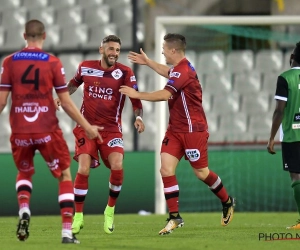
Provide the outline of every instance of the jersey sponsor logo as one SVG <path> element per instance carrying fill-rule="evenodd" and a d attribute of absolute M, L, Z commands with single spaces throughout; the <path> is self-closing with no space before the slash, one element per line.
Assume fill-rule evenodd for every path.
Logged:
<path fill-rule="evenodd" d="M 33 60 L 44 61 L 48 61 L 50 57 L 48 56 L 50 55 L 42 52 L 18 52 L 13 55 L 12 60 Z"/>
<path fill-rule="evenodd" d="M 41 112 L 45 113 L 48 112 L 49 108 L 46 106 L 39 106 L 39 104 L 37 103 L 23 103 L 23 106 L 19 107 L 15 107 L 15 113 L 34 113 L 34 115 L 33 116 L 23 115 L 26 121 L 28 122 L 32 122 L 36 121 L 40 113 Z"/>
<path fill-rule="evenodd" d="M 170 78 L 173 77 L 179 78 L 181 74 L 182 73 L 176 72 L 171 72 L 170 74 Z"/>
<path fill-rule="evenodd" d="M 300 124 L 292 124 L 292 129 L 300 129 Z"/>
<path fill-rule="evenodd" d="M 123 140 L 120 138 L 115 138 L 111 140 L 106 144 L 110 147 L 119 147 L 123 148 Z"/>
<path fill-rule="evenodd" d="M 81 67 L 81 76 L 88 76 L 103 77 L 104 71 L 100 70 L 87 67 Z"/>
<path fill-rule="evenodd" d="M 20 139 L 16 138 L 15 140 L 15 144 L 20 147 L 26 147 L 32 145 L 48 143 L 50 140 L 51 142 L 51 136 L 49 135 L 47 136 L 42 138 L 34 139 L 31 138 L 27 140 L 23 139 Z"/>
<path fill-rule="evenodd" d="M 57 169 L 58 169 L 58 167 L 59 159 L 55 159 L 51 162 L 47 162 L 47 164 L 50 170 L 53 171 Z"/>
<path fill-rule="evenodd" d="M 112 75 L 115 80 L 116 78 L 116 80 L 121 78 L 123 74 L 121 70 L 119 69 L 114 70 L 111 74 Z"/>
<path fill-rule="evenodd" d="M 108 100 L 112 100 L 113 90 L 112 88 L 108 88 L 95 86 L 89 86 L 88 92 L 89 91 L 88 95 L 93 98 L 98 98 Z"/>
<path fill-rule="evenodd" d="M 135 76 L 131 76 L 130 78 L 130 82 L 136 81 L 136 77 Z"/>
<path fill-rule="evenodd" d="M 30 94 L 20 95 L 16 95 L 16 99 L 19 100 L 25 100 L 36 99 L 34 100 L 39 99 L 47 99 L 48 97 L 48 95 L 47 94 L 37 93 L 35 94 Z"/>
<path fill-rule="evenodd" d="M 194 162 L 200 159 L 200 151 L 197 149 L 186 149 L 185 151 L 186 155 L 191 162 Z"/>
<path fill-rule="evenodd" d="M 296 113 L 294 116 L 294 120 L 295 122 L 299 122 L 300 120 L 300 113 Z"/>

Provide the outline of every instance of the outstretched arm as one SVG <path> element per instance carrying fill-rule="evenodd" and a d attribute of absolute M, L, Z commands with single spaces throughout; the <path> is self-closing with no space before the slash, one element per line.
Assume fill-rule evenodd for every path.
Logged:
<path fill-rule="evenodd" d="M 131 98 L 149 101 L 155 102 L 160 101 L 166 101 L 173 95 L 168 90 L 164 89 L 152 92 L 139 92 L 137 91 L 133 88 L 123 85 L 122 85 L 119 90 L 121 93 L 126 95 Z"/>
<path fill-rule="evenodd" d="M 155 61 L 150 59 L 142 49 L 141 47 L 140 49 L 140 53 L 138 53 L 131 51 L 129 52 L 128 57 L 132 63 L 136 63 L 142 65 L 146 65 L 162 76 L 166 77 L 164 78 L 169 78 L 168 71 L 169 73 L 169 68 L 167 65 L 161 64 Z"/>

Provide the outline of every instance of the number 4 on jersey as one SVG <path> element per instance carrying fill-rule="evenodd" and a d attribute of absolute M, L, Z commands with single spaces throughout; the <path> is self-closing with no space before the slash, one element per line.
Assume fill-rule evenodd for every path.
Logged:
<path fill-rule="evenodd" d="M 34 89 L 37 90 L 39 89 L 39 68 L 35 69 L 34 72 L 34 79 L 28 79 L 28 76 L 30 72 L 34 66 L 33 64 L 29 65 L 28 67 L 23 74 L 21 80 L 22 84 L 34 84 Z"/>

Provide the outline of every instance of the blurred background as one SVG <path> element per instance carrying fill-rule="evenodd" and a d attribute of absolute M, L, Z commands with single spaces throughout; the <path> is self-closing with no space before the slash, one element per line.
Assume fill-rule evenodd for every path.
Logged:
<path fill-rule="evenodd" d="M 180 33 L 187 37 L 187 48 L 186 55 L 196 69 L 203 89 L 203 104 L 207 117 L 210 133 L 210 163 L 223 178 L 229 190 L 243 197 L 238 209 L 255 211 L 261 210 L 291 211 L 294 207 L 293 201 L 285 192 L 290 192 L 288 176 L 282 178 L 280 153 L 272 158 L 266 152 L 266 144 L 268 139 L 275 103 L 273 99 L 278 75 L 289 68 L 289 57 L 295 45 L 300 39 L 300 25 L 286 24 L 272 25 L 166 25 L 166 31 Z M 102 38 L 113 33 L 121 38 L 122 44 L 119 62 L 131 66 L 136 75 L 140 91 L 155 91 L 155 73 L 144 66 L 132 65 L 127 58 L 128 50 L 138 51 L 141 46 L 149 57 L 154 59 L 155 37 L 155 18 L 161 16 L 243 16 L 283 16 L 298 15 L 300 11 L 299 0 L 129 0 L 0 0 L 0 55 L 2 59 L 9 54 L 24 47 L 23 33 L 25 22 L 30 19 L 39 19 L 45 24 L 47 35 L 44 49 L 58 56 L 63 63 L 67 80 L 72 78 L 81 60 L 100 59 L 98 49 Z M 155 115 L 155 104 L 143 101 L 146 130 L 142 135 L 137 135 L 133 125 L 133 114 L 130 101 L 127 99 L 122 116 L 125 150 L 129 153 L 125 154 L 125 165 L 127 160 L 132 164 L 142 164 L 148 176 L 149 185 L 142 190 L 131 190 L 129 195 L 135 197 L 135 192 L 147 192 L 147 201 L 143 200 L 142 208 L 154 211 L 154 154 L 155 146 L 154 139 L 157 129 Z M 198 187 L 195 178 L 185 172 L 186 166 L 178 169 L 179 181 L 183 185 L 182 205 L 184 211 L 199 211 L 195 201 L 197 196 L 207 201 L 202 210 L 213 211 L 219 209 L 218 204 L 214 197 L 204 198 L 208 192 L 202 184 L 203 194 L 197 195 Z M 1 162 L 8 161 L 12 164 L 11 158 L 4 158 L 5 153 L 10 154 L 9 134 L 9 104 L 0 117 L 0 142 Z M 74 140 L 72 132 L 75 125 L 63 111 L 57 113 L 70 149 L 74 152 Z M 79 108 L 81 104 L 82 92 L 78 90 L 71 96 Z M 276 165 L 275 172 L 269 180 L 266 176 L 272 170 L 263 170 Z M 142 186 L 145 180 L 137 175 L 132 181 L 140 181 Z M 142 155 L 142 162 L 135 161 L 137 154 Z M 131 207 L 122 212 L 133 212 Z M 276 190 L 279 186 L 288 188 Z M 254 200 L 264 201 L 252 204 Z M 141 198 L 146 193 L 138 193 Z M 185 161 L 180 165 L 188 165 Z M 249 199 L 248 194 L 255 198 Z"/>

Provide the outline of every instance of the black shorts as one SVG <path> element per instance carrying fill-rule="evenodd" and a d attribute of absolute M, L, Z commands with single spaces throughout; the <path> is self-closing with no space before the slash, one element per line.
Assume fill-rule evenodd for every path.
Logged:
<path fill-rule="evenodd" d="M 282 150 L 283 169 L 292 173 L 300 173 L 300 142 L 293 142 L 289 143 L 283 142 L 281 143 L 282 149 Z"/>

